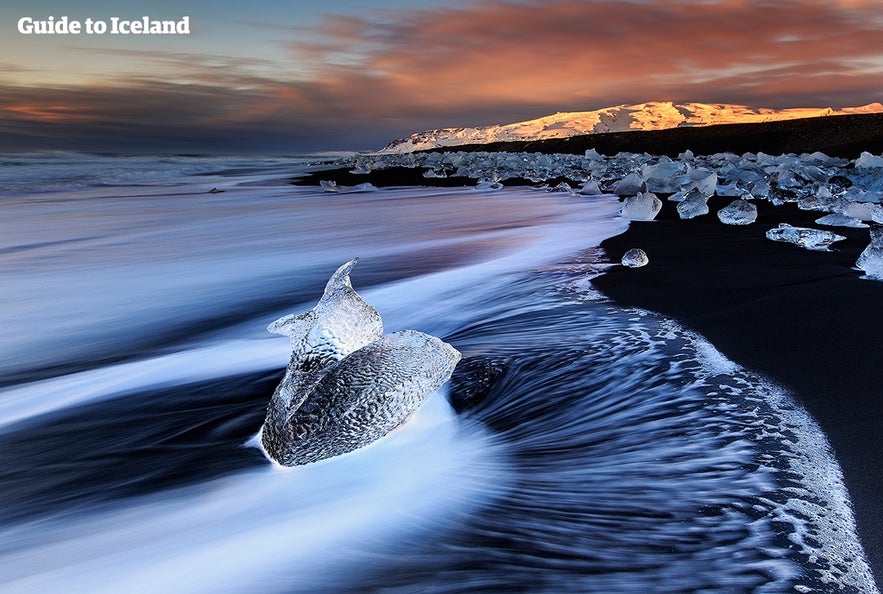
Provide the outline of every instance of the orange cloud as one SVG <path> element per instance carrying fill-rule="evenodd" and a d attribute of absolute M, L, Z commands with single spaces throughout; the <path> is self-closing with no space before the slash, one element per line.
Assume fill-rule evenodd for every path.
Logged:
<path fill-rule="evenodd" d="M 438 9 L 413 12 L 396 22 L 348 19 L 343 23 L 330 21 L 322 33 L 322 44 L 294 44 L 293 50 L 332 65 L 336 54 L 351 53 L 354 46 L 364 46 L 361 62 L 348 66 L 333 66 L 318 74 L 317 83 L 357 92 L 368 76 L 381 80 L 400 101 L 429 108 L 514 103 L 555 106 L 583 102 L 599 105 L 617 102 L 619 97 L 637 97 L 648 100 L 670 97 L 685 86 L 720 95 L 719 85 L 735 71 L 759 78 L 768 77 L 771 68 L 790 67 L 796 77 L 800 68 L 821 61 L 836 64 L 838 76 L 867 75 L 858 62 L 883 59 L 883 38 L 879 34 L 879 17 L 870 2 L 760 2 L 740 1 L 698 2 L 688 0 L 631 2 L 565 0 L 556 2 L 487 2 L 468 9 Z M 801 72 L 793 82 L 806 91 L 829 91 L 828 72 Z M 790 94 L 791 80 L 780 77 L 782 94 Z"/>
<path fill-rule="evenodd" d="M 99 146 L 106 139 L 142 146 L 231 151 L 259 148 L 376 148 L 396 137 L 425 128 L 500 123 L 531 118 L 562 110 L 585 110 L 623 103 L 657 100 L 728 102 L 774 107 L 817 106 L 843 107 L 881 100 L 883 85 L 883 19 L 878 0 L 801 1 L 701 0 L 523 0 L 476 2 L 465 7 L 370 13 L 364 16 L 329 17 L 321 27 L 296 32 L 297 40 L 285 42 L 294 64 L 191 53 L 127 50 L 133 64 L 150 66 L 128 76 L 88 86 L 42 87 L 0 86 L 0 130 L 14 147 L 60 139 Z"/>

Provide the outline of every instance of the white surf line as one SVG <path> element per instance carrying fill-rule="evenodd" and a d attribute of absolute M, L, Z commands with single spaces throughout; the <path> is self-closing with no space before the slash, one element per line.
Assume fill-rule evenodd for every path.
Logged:
<path fill-rule="evenodd" d="M 245 373 L 283 368 L 287 363 L 290 350 L 287 339 L 230 340 L 217 344 L 133 362 L 124 363 L 35 382 L 0 391 L 0 429 L 33 417 L 75 405 L 107 399 L 146 389 Z"/>

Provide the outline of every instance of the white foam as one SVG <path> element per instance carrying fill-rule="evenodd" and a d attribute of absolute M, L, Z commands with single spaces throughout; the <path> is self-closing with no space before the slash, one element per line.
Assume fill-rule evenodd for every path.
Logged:
<path fill-rule="evenodd" d="M 479 426 L 459 421 L 439 393 L 404 427 L 365 449 L 296 469 L 268 466 L 192 488 L 176 490 L 91 512 L 83 516 L 46 518 L 0 531 L 0 542 L 15 543 L 15 549 L 0 554 L 0 590 L 11 592 L 233 592 L 274 590 L 282 585 L 291 590 L 337 589 L 349 577 L 344 570 L 360 559 L 368 563 L 377 546 L 391 547 L 425 530 L 436 530 L 506 490 L 508 474 L 487 434 Z M 479 474 L 470 469 L 479 463 L 486 471 Z"/>

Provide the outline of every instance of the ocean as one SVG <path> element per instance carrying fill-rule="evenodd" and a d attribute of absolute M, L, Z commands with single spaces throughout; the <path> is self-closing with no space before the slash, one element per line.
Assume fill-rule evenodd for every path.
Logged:
<path fill-rule="evenodd" d="M 288 183 L 291 177 L 329 158 L 78 155 L 0 155 L 0 330 L 0 592 L 45 592 L 877 592 L 857 534 L 841 471 L 819 426 L 782 388 L 725 358 L 706 339 L 653 312 L 619 307 L 594 288 L 591 280 L 613 265 L 598 244 L 627 228 L 615 196 L 584 197 L 532 188 L 391 188 L 338 195 Z M 253 441 L 289 357 L 288 340 L 265 331 L 270 321 L 314 306 L 330 273 L 356 255 L 361 259 L 351 276 L 356 290 L 382 314 L 386 332 L 411 328 L 441 337 L 464 354 L 458 372 L 407 424 L 367 448 L 311 465 L 286 469 L 270 463 Z"/>

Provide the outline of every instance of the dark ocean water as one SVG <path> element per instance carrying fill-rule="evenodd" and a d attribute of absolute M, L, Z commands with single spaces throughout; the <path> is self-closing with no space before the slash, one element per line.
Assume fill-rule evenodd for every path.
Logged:
<path fill-rule="evenodd" d="M 599 241 L 624 229 L 615 197 L 585 199 L 526 188 L 499 190 L 407 188 L 338 195 L 278 183 L 304 162 L 278 159 L 137 158 L 133 161 L 55 155 L 18 164 L 22 184 L 0 198 L 0 242 L 2 355 L 0 374 L 0 591 L 9 592 L 476 592 L 874 592 L 838 467 L 818 426 L 781 390 L 722 357 L 709 342 L 652 313 L 618 308 L 593 290 L 590 279 L 609 265 Z M 313 307 L 331 271 L 354 256 L 362 257 L 352 276 L 357 290 L 380 311 L 387 331 L 411 328 L 441 336 L 465 355 L 453 383 L 434 395 L 409 424 L 361 451 L 304 467 L 280 470 L 250 444 L 288 357 L 287 340 L 266 333 L 266 325 L 281 315 Z M 70 175 L 86 182 L 61 190 Z"/>

